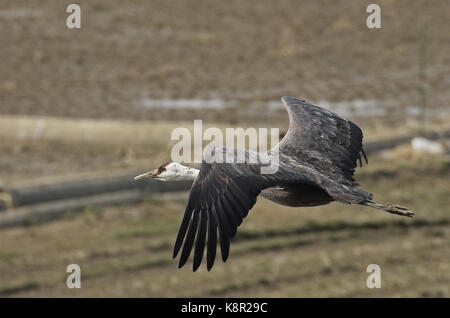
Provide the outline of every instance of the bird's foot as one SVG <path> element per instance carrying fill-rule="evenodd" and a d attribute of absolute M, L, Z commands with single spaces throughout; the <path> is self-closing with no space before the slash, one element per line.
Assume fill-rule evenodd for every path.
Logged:
<path fill-rule="evenodd" d="M 386 211 L 390 213 L 400 215 L 409 217 L 413 217 L 414 216 L 414 212 L 410 211 L 405 207 L 389 203 L 385 205 L 387 207 Z"/>

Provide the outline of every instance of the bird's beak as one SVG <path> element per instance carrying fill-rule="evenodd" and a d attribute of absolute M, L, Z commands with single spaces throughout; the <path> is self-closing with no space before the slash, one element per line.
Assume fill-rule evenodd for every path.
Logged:
<path fill-rule="evenodd" d="M 151 178 L 156 178 L 158 175 L 158 169 L 156 169 L 149 172 L 142 174 L 139 175 L 133 178 L 136 180 Z"/>

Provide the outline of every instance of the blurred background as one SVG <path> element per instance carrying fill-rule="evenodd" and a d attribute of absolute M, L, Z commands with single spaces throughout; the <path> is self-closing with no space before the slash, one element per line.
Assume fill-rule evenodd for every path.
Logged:
<path fill-rule="evenodd" d="M 80 297 L 432 297 L 450 297 L 450 170 L 449 147 L 450 125 L 450 1 L 380 0 L 382 28 L 366 28 L 368 1 L 300 1 L 296 0 L 196 1 L 153 0 L 149 1 L 77 1 L 81 8 L 81 29 L 66 28 L 68 1 L 0 1 L 0 297 Z M 194 119 L 202 119 L 205 127 L 279 127 L 281 132 L 287 130 L 288 118 L 279 98 L 285 94 L 309 100 L 354 121 L 362 128 L 370 163 L 355 173 L 362 188 L 375 194 L 376 201 L 398 203 L 417 213 L 413 220 L 358 206 L 347 206 L 337 203 L 315 208 L 285 208 L 260 198 L 239 229 L 226 264 L 218 260 L 211 273 L 203 266 L 194 274 L 189 266 L 177 270 L 177 262 L 171 259 L 173 243 L 185 209 L 187 185 L 163 185 L 132 182 L 132 176 L 170 161 L 171 133 L 175 127 L 192 127 Z M 66 288 L 66 266 L 73 263 L 80 265 L 82 289 Z M 381 266 L 381 289 L 368 289 L 366 267 L 373 263 Z"/>

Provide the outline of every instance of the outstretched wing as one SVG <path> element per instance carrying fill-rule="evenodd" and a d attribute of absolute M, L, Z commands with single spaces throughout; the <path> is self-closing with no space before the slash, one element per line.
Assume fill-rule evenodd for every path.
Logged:
<path fill-rule="evenodd" d="M 363 149 L 362 144 L 363 135 L 361 129 L 352 122 L 342 118 L 336 114 L 327 110 L 297 98 L 285 96 L 282 100 L 288 112 L 290 121 L 287 133 L 278 145 L 280 153 L 296 159 L 304 165 L 307 165 L 314 169 L 343 184 L 351 186 L 356 185 L 353 178 L 353 174 L 358 160 L 362 166 L 361 154 L 367 163 L 367 158 Z"/>
<path fill-rule="evenodd" d="M 230 241 L 236 234 L 238 227 L 256 202 L 257 197 L 263 189 L 274 186 L 281 183 L 286 184 L 300 180 L 309 181 L 300 176 L 289 167 L 280 166 L 275 174 L 260 174 L 261 164 L 248 159 L 250 152 L 242 150 L 228 149 L 220 147 L 214 151 L 224 151 L 226 163 L 207 163 L 212 161 L 208 151 L 206 151 L 200 171 L 192 186 L 188 202 L 175 244 L 173 256 L 175 258 L 183 245 L 179 263 L 179 267 L 183 266 L 189 257 L 195 241 L 195 248 L 193 264 L 194 272 L 200 266 L 204 252 L 205 244 L 207 244 L 207 270 L 211 269 L 215 261 L 217 241 L 217 231 L 219 234 L 221 254 L 224 263 L 227 259 L 229 254 Z M 229 156 L 238 153 L 246 155 L 244 163 L 235 163 Z M 265 156 L 263 153 L 257 156 Z"/>

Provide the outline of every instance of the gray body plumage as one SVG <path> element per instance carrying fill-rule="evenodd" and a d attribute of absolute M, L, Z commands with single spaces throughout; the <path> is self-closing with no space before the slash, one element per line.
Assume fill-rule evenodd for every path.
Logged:
<path fill-rule="evenodd" d="M 300 207 L 317 206 L 327 204 L 335 200 L 327 194 L 323 189 L 305 184 L 300 184 L 294 186 L 274 187 L 263 190 L 260 195 L 265 198 L 274 202 L 281 205 L 293 207 Z"/>

